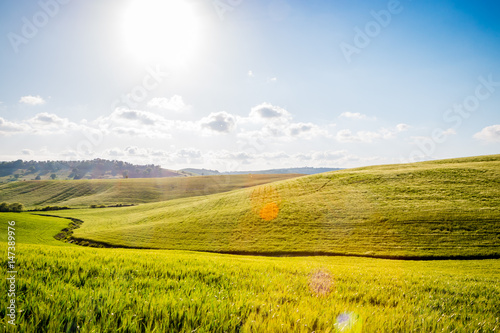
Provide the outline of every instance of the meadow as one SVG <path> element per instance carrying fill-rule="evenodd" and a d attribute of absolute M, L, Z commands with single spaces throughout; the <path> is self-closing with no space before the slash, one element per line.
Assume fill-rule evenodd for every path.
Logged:
<path fill-rule="evenodd" d="M 185 197 L 180 188 L 170 200 L 145 203 L 130 207 L 79 209 L 96 199 L 94 194 L 51 199 L 51 205 L 72 201 L 76 209 L 53 212 L 0 213 L 0 247 L 7 253 L 7 221 L 16 221 L 16 328 L 9 325 L 6 306 L 0 307 L 0 331 L 11 332 L 441 332 L 494 332 L 500 330 L 500 212 L 500 155 L 473 158 L 360 168 L 290 179 L 224 192 L 215 189 L 212 194 Z M 71 223 L 70 217 L 84 221 L 69 240 L 94 240 L 103 242 L 100 246 L 144 247 L 149 249 L 83 247 L 53 238 Z M 10 188 L 17 201 L 35 200 L 37 192 L 16 192 Z M 139 189 L 129 202 L 142 200 Z M 8 290 L 8 280 L 2 279 L 0 289 Z M 7 267 L 8 259 L 4 254 L 1 267 Z M 106 197 L 111 195 L 104 189 L 99 195 Z M 389 260 L 382 257 L 419 260 Z"/>
<path fill-rule="evenodd" d="M 498 260 L 466 261 L 400 261 L 364 258 L 318 257 L 282 258 L 252 257 L 177 251 L 84 248 L 75 246 L 61 246 L 21 244 L 17 254 L 18 261 L 17 298 L 18 309 L 17 332 L 439 332 L 493 332 L 500 329 L 500 267 Z M 14 331 L 6 322 L 5 307 L 1 307 L 0 314 L 2 319 L 1 326 L 5 331 Z M 2 278 L 1 289 L 7 290 L 7 282 Z M 4 268 L 7 260 L 1 259 Z"/>

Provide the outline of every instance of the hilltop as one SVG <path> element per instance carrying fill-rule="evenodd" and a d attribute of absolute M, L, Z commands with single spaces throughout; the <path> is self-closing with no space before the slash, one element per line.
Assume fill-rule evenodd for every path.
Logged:
<path fill-rule="evenodd" d="M 57 212 L 61 216 L 77 217 L 85 222 L 75 231 L 74 237 L 114 246 L 257 254 L 323 254 L 358 255 L 397 258 L 467 258 L 500 256 L 500 155 L 425 162 L 410 164 L 375 166 L 344 170 L 280 181 L 245 189 L 199 197 L 185 198 L 130 207 Z"/>
<path fill-rule="evenodd" d="M 95 159 L 87 161 L 27 161 L 19 160 L 11 162 L 0 162 L 0 182 L 18 181 L 25 180 L 64 180 L 71 179 L 75 180 L 82 179 L 109 179 L 132 178 L 146 178 L 179 177 L 190 176 L 190 174 L 185 172 L 165 169 L 155 165 L 136 165 L 121 161 L 112 161 L 101 159 Z"/>

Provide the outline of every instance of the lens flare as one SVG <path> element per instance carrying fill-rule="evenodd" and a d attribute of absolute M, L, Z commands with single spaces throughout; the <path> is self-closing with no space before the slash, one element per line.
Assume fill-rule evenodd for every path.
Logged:
<path fill-rule="evenodd" d="M 273 202 L 266 204 L 260 211 L 259 216 L 263 219 L 267 221 L 270 221 L 274 219 L 278 216 L 279 212 L 279 208 L 275 202 Z"/>
<path fill-rule="evenodd" d="M 271 186 L 262 186 L 255 189 L 252 193 L 250 198 L 251 200 L 252 209 L 256 215 L 266 221 L 271 221 L 277 218 L 279 214 L 281 201 L 281 197 L 275 187 Z"/>
<path fill-rule="evenodd" d="M 348 312 L 340 314 L 336 319 L 336 323 L 334 325 L 337 330 L 341 332 L 352 333 L 360 333 L 362 330 L 362 321 L 359 315 L 353 312 Z"/>
<path fill-rule="evenodd" d="M 327 296 L 332 291 L 333 287 L 333 283 L 332 278 L 329 272 L 325 270 L 317 270 L 310 275 L 309 280 L 309 287 L 311 292 L 317 296 Z"/>

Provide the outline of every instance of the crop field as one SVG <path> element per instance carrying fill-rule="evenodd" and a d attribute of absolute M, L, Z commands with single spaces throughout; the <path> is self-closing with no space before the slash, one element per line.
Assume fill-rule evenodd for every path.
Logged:
<path fill-rule="evenodd" d="M 0 245 L 7 254 L 7 221 L 16 221 L 16 327 L 9 325 L 6 306 L 0 307 L 0 331 L 11 332 L 406 332 L 497 332 L 500 328 L 500 155 L 474 158 L 360 168 L 276 181 L 247 188 L 242 181 L 235 189 L 222 192 L 214 188 L 212 194 L 183 197 L 182 190 L 163 195 L 170 198 L 129 207 L 75 209 L 53 212 L 0 213 Z M 70 225 L 70 218 L 83 220 L 81 226 L 73 231 L 73 241 L 92 240 L 103 246 L 136 248 L 108 248 L 86 247 L 56 240 L 55 236 Z M 75 207 L 82 207 L 96 199 L 76 193 L 72 198 Z M 19 195 L 16 200 L 25 203 L 36 198 L 37 190 Z M 130 200 L 137 204 L 142 191 L 131 193 Z M 109 195 L 109 202 L 117 203 L 107 191 L 100 191 L 102 198 Z M 1 279 L 0 288 L 8 290 L 9 280 Z M 1 267 L 7 267 L 8 257 L 4 254 Z"/>
<path fill-rule="evenodd" d="M 75 246 L 62 247 L 24 244 L 18 249 L 18 309 L 17 328 L 19 332 L 299 332 L 491 332 L 500 329 L 500 266 L 497 260 L 469 261 L 440 261 L 422 262 L 359 258 L 324 257 L 270 258 L 170 251 L 83 248 Z M 8 328 L 5 317 L 5 307 L 1 307 L 2 329 Z M 7 289 L 6 280 L 2 278 L 1 289 Z"/>
<path fill-rule="evenodd" d="M 275 182 L 255 187 L 201 197 L 192 197 L 123 208 L 89 209 L 62 211 L 55 215 L 81 219 L 85 223 L 73 233 L 75 238 L 103 243 L 114 246 L 159 249 L 190 250 L 231 253 L 290 254 L 329 254 L 358 255 L 393 258 L 498 258 L 500 254 L 500 155 L 402 165 L 379 166 L 338 171 Z"/>
<path fill-rule="evenodd" d="M 216 193 L 230 191 L 236 189 L 253 186 L 300 176 L 292 174 L 282 174 L 278 175 L 239 175 L 205 176 L 174 178 L 130 179 L 108 180 L 86 180 L 22 181 L 12 182 L 5 184 L 0 184 L 0 202 L 21 202 L 28 208 L 35 208 L 40 206 L 55 205 L 77 207 L 88 207 L 92 205 L 134 204 L 150 202 L 164 201 L 178 198 L 196 196 L 204 196 Z"/>

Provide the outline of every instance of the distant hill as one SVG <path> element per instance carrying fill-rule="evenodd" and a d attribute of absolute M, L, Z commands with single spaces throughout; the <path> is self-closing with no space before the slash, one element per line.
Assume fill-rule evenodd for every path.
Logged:
<path fill-rule="evenodd" d="M 221 175 L 223 174 L 216 170 L 202 169 L 190 168 L 187 168 L 179 170 L 179 172 L 183 172 L 188 173 L 195 175 L 201 176 L 216 175 Z"/>
<path fill-rule="evenodd" d="M 333 171 L 342 170 L 341 168 L 323 168 L 305 167 L 300 168 L 287 168 L 275 169 L 252 171 L 240 171 L 220 172 L 216 170 L 202 169 L 188 168 L 179 170 L 179 171 L 186 172 L 198 175 L 220 175 L 243 174 L 300 174 L 309 175 L 327 172 Z"/>
<path fill-rule="evenodd" d="M 121 161 L 112 161 L 101 159 L 95 159 L 87 161 L 27 161 L 19 160 L 11 162 L 0 162 L 0 182 L 5 182 L 19 180 L 49 180 L 54 179 L 63 180 L 72 179 L 76 180 L 81 179 L 108 179 L 131 178 L 149 178 L 178 177 L 189 176 L 190 174 L 180 171 L 175 171 L 164 169 L 159 166 L 153 165 L 136 165 Z"/>

